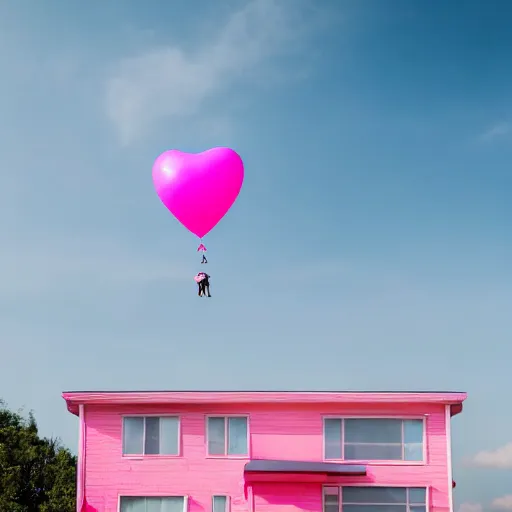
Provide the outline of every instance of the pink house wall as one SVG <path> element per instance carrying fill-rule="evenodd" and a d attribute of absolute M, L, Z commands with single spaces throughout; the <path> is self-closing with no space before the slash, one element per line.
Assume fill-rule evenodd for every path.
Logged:
<path fill-rule="evenodd" d="M 250 404 L 242 409 L 239 405 L 217 405 L 209 407 L 203 405 L 129 406 L 85 405 L 85 497 L 91 511 L 117 511 L 119 495 L 189 495 L 189 512 L 211 512 L 211 496 L 217 494 L 231 496 L 231 512 L 275 512 L 277 504 L 280 512 L 296 512 L 297 508 L 318 512 L 322 510 L 322 484 L 265 483 L 256 481 L 251 489 L 245 487 L 243 469 L 247 460 L 208 458 L 206 454 L 205 433 L 205 416 L 209 414 L 249 414 L 250 458 L 319 461 L 323 458 L 323 417 L 327 415 L 384 416 L 426 416 L 426 464 L 397 462 L 393 465 L 369 464 L 367 477 L 331 477 L 335 485 L 378 485 L 429 486 L 430 512 L 450 512 L 451 490 L 448 469 L 448 447 L 446 435 L 446 406 L 439 404 L 410 404 L 370 406 L 366 405 L 282 404 Z M 143 458 L 122 456 L 122 414 L 176 414 L 180 416 L 181 452 L 179 457 L 147 456 Z"/>

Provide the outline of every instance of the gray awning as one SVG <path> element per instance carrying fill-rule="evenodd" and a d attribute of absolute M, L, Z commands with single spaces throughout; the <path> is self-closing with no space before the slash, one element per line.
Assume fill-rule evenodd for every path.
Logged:
<path fill-rule="evenodd" d="M 250 473 L 312 473 L 332 475 L 344 475 L 348 476 L 353 475 L 366 475 L 366 467 L 362 465 L 354 465 L 326 462 L 298 461 L 278 460 L 252 460 L 245 465 L 244 471 Z"/>

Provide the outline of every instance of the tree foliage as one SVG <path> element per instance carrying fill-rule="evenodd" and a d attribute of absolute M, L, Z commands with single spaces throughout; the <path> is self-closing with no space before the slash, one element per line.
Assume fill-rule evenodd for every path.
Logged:
<path fill-rule="evenodd" d="M 61 445 L 58 439 L 40 437 L 35 419 L 31 412 L 26 420 L 19 412 L 10 411 L 0 399 L 0 511 L 11 512 L 74 512 L 76 508 L 75 500 L 76 484 L 76 457 L 66 448 Z"/>

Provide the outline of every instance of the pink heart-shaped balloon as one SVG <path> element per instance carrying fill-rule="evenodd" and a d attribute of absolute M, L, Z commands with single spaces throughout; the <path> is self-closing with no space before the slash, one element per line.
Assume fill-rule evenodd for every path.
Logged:
<path fill-rule="evenodd" d="M 159 197 L 168 210 L 189 230 L 201 239 L 217 224 L 233 205 L 241 189 L 244 178 L 244 167 L 240 156 L 230 148 L 218 147 L 196 154 L 185 153 L 177 150 L 170 150 L 163 153 L 155 160 L 152 171 L 154 186 Z"/>

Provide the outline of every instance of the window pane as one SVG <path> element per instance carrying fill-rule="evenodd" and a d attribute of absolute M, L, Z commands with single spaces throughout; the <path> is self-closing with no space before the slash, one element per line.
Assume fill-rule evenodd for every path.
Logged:
<path fill-rule="evenodd" d="M 160 417 L 160 454 L 165 455 L 179 455 L 179 418 L 175 417 Z"/>
<path fill-rule="evenodd" d="M 420 488 L 409 488 L 409 504 L 426 504 L 426 488 Z"/>
<path fill-rule="evenodd" d="M 331 494 L 333 493 L 327 494 L 326 492 L 324 495 L 324 512 L 339 512 L 339 500 L 338 489 L 335 489 L 336 493 L 337 494 Z"/>
<path fill-rule="evenodd" d="M 344 419 L 344 442 L 387 443 L 402 443 L 402 420 L 390 419 Z"/>
<path fill-rule="evenodd" d="M 420 505 L 422 506 L 410 506 L 409 509 L 410 512 L 426 512 L 426 506 L 424 505 Z"/>
<path fill-rule="evenodd" d="M 135 497 L 121 497 L 120 504 L 120 512 L 146 512 L 146 503 L 145 498 Z"/>
<path fill-rule="evenodd" d="M 404 441 L 406 444 L 411 443 L 423 443 L 423 428 L 424 424 L 423 420 L 404 420 Z"/>
<path fill-rule="evenodd" d="M 225 496 L 213 496 L 212 503 L 212 512 L 227 512 L 227 497 Z"/>
<path fill-rule="evenodd" d="M 404 460 L 409 461 L 423 461 L 423 446 L 420 442 L 420 444 L 406 444 L 404 447 Z"/>
<path fill-rule="evenodd" d="M 324 424 L 324 434 L 325 452 L 324 457 L 327 459 L 342 459 L 341 430 L 342 421 L 339 419 L 325 419 Z"/>
<path fill-rule="evenodd" d="M 358 444 L 345 444 L 344 449 L 344 460 L 402 460 L 402 445 L 386 445 Z"/>
<path fill-rule="evenodd" d="M 184 496 L 176 496 L 172 497 L 166 497 L 161 499 L 161 507 L 160 512 L 184 512 L 185 500 Z"/>
<path fill-rule="evenodd" d="M 247 455 L 248 451 L 247 426 L 247 418 L 237 417 L 228 418 L 228 454 L 233 455 Z"/>
<path fill-rule="evenodd" d="M 225 455 L 225 419 L 216 417 L 214 418 L 208 418 L 208 453 L 211 455 Z"/>
<path fill-rule="evenodd" d="M 343 505 L 342 512 L 407 512 L 407 505 L 393 504 L 385 505 Z"/>
<path fill-rule="evenodd" d="M 150 497 L 146 498 L 146 508 L 145 512 L 161 512 L 162 508 L 161 506 L 162 504 L 162 499 L 159 497 Z"/>
<path fill-rule="evenodd" d="M 133 455 L 143 454 L 143 440 L 144 422 L 144 418 L 141 417 L 123 418 L 123 454 L 128 455 Z"/>
<path fill-rule="evenodd" d="M 160 420 L 158 417 L 145 417 L 146 424 L 145 437 L 145 454 L 152 455 L 159 454 L 159 442 Z"/>
<path fill-rule="evenodd" d="M 402 487 L 343 487 L 342 492 L 342 498 L 343 504 L 355 504 L 359 503 L 374 504 L 406 504 L 407 502 L 406 488 Z"/>

